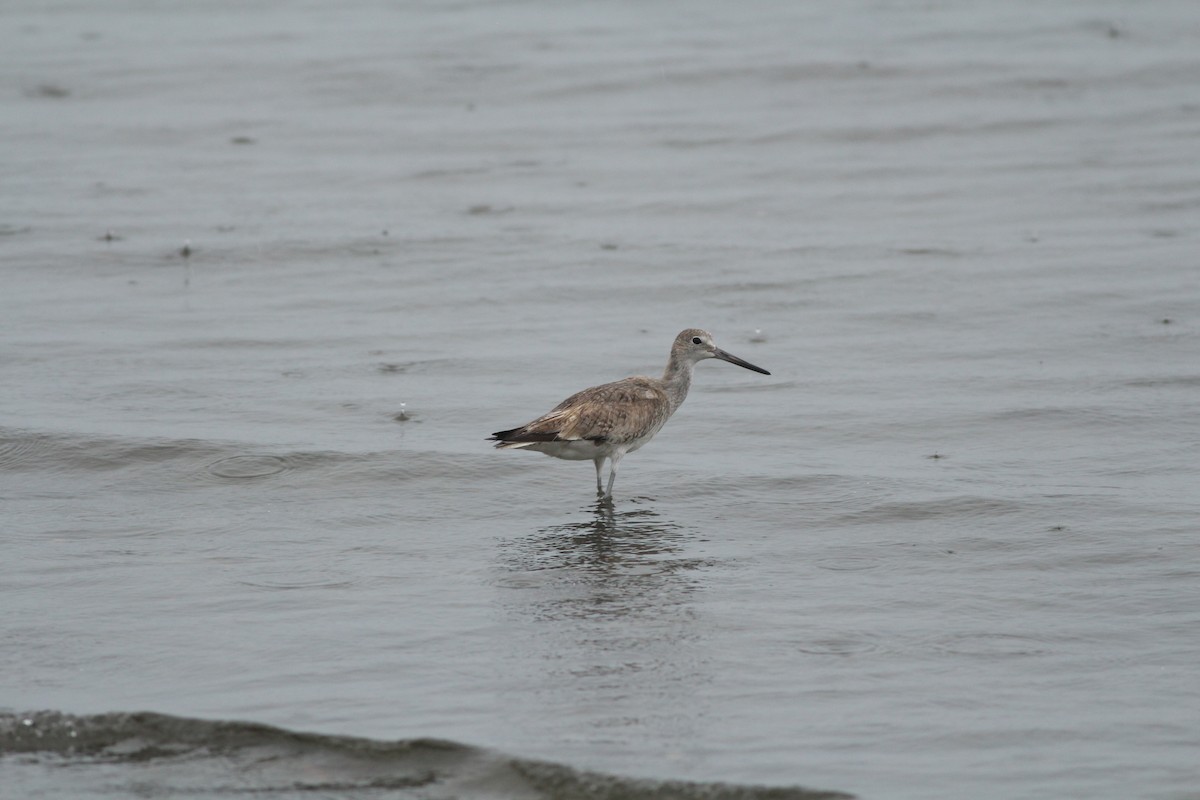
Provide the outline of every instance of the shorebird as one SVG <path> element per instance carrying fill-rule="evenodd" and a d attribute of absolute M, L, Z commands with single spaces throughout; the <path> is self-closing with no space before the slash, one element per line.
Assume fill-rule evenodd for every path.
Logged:
<path fill-rule="evenodd" d="M 715 357 L 765 375 L 770 372 L 717 348 L 710 333 L 700 329 L 684 329 L 674 340 L 662 379 L 635 376 L 589 388 L 570 396 L 548 413 L 520 427 L 493 433 L 489 440 L 499 449 L 526 449 L 567 460 L 592 460 L 596 470 L 597 494 L 603 499 L 610 499 L 619 463 L 625 455 L 642 447 L 658 432 L 686 399 L 696 362 Z M 602 484 L 601 473 L 605 459 L 610 463 L 607 487 Z"/>

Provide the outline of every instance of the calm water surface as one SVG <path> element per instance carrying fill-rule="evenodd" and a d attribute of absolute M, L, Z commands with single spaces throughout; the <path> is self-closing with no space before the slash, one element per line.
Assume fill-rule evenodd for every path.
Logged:
<path fill-rule="evenodd" d="M 867 798 L 1196 797 L 1200 740 L 1200 239 L 1200 7 L 1193 3 L 617 3 L 575 8 L 540 2 L 167 5 L 126 0 L 15 4 L 0 27 L 4 170 L 0 207 L 0 485 L 6 557 L 0 561 L 1 761 L 25 796 L 76 797 L 327 790 L 350 796 L 604 796 L 603 772 L 634 795 L 670 786 L 681 796 L 721 796 L 713 782 L 840 790 Z M 689 401 L 654 442 L 624 461 L 612 509 L 594 507 L 592 466 L 489 449 L 486 434 L 524 422 L 588 384 L 661 370 L 673 334 L 688 325 L 709 328 L 721 346 L 772 371 L 767 378 L 715 361 L 700 365 Z M 382 743 L 425 737 L 460 743 L 430 750 Z M 239 719 L 319 736 L 217 724 Z M 174 717 L 91 716 L 141 710 Z"/>

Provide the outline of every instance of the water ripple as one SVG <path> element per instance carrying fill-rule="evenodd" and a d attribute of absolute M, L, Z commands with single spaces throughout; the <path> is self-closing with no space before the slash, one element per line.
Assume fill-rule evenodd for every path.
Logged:
<path fill-rule="evenodd" d="M 226 457 L 213 463 L 208 466 L 209 473 L 219 478 L 236 479 L 248 479 L 265 477 L 278 474 L 290 468 L 288 460 L 282 457 L 273 455 L 239 455 Z"/>

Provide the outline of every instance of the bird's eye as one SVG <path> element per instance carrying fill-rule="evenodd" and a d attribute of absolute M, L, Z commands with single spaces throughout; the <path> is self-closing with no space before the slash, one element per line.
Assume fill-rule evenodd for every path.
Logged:
<path fill-rule="evenodd" d="M 702 343 L 702 341 L 700 337 L 693 337 L 692 339 L 692 343 L 698 345 Z"/>

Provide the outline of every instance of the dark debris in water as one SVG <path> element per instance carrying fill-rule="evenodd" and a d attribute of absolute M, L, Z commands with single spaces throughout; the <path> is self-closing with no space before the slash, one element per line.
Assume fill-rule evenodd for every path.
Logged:
<path fill-rule="evenodd" d="M 60 85 L 49 83 L 42 83 L 30 89 L 25 92 L 26 96 L 56 99 L 62 99 L 70 96 L 70 90 Z"/>
<path fill-rule="evenodd" d="M 469 207 L 467 210 L 467 215 L 477 216 L 493 214 L 505 214 L 513 211 L 515 207 L 509 206 L 498 207 L 487 204 L 477 204 Z"/>

